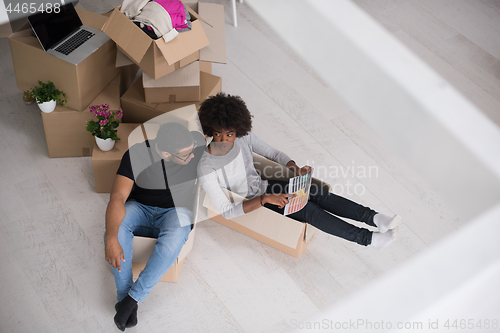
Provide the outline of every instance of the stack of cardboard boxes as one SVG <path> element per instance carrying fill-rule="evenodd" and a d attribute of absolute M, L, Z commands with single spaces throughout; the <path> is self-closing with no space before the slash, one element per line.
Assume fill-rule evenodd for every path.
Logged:
<path fill-rule="evenodd" d="M 194 103 L 198 107 L 200 103 L 208 97 L 221 91 L 221 78 L 211 74 L 212 63 L 226 63 L 224 20 L 224 11 L 222 5 L 213 4 L 194 1 L 183 1 L 191 15 L 192 27 L 190 31 L 182 32 L 172 40 L 166 43 L 162 38 L 153 40 L 142 31 L 120 11 L 119 7 L 114 9 L 102 30 L 115 41 L 118 49 L 116 66 L 123 66 L 135 64 L 141 68 L 143 73 L 142 78 L 134 83 L 121 99 L 125 122 L 143 123 L 159 115 Z"/>
<path fill-rule="evenodd" d="M 105 32 L 111 39 L 94 53 L 79 64 L 74 65 L 46 53 L 30 29 L 11 34 L 9 38 L 17 85 L 19 89 L 26 91 L 38 85 L 38 80 L 54 82 L 55 86 L 66 94 L 67 107 L 57 106 L 52 113 L 41 113 L 50 157 L 92 156 L 96 192 L 110 192 L 121 158 L 129 146 L 129 135 L 143 123 L 169 111 L 181 113 L 176 116 L 189 122 L 194 119 L 199 105 L 204 99 L 221 91 L 221 78 L 211 74 L 212 62 L 226 63 L 224 20 L 224 10 L 222 5 L 184 1 L 191 15 L 192 29 L 181 33 L 167 44 L 162 38 L 153 40 L 116 8 L 104 15 L 76 9 L 83 24 Z M 92 135 L 85 129 L 87 121 L 94 117 L 89 111 L 90 105 L 109 104 L 112 111 L 122 108 L 124 115 L 118 130 L 119 140 L 110 152 L 99 151 Z M 192 247 L 194 230 L 177 261 L 165 276 L 165 281 L 176 281 L 184 258 Z M 143 264 L 135 264 L 135 276 L 143 268 Z M 150 241 L 136 237 L 138 243 L 151 245 Z M 136 78 L 140 68 L 143 73 L 143 78 Z M 193 104 L 197 107 L 187 107 Z M 135 77 L 135 84 L 131 85 Z"/>

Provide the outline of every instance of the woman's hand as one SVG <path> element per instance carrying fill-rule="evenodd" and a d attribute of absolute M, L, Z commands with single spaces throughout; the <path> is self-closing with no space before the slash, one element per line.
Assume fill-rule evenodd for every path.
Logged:
<path fill-rule="evenodd" d="M 287 167 L 298 175 L 304 175 L 310 172 L 311 172 L 312 168 L 309 166 L 307 166 L 307 165 L 301 168 L 299 168 L 293 160 L 290 160 L 286 165 Z"/>
<path fill-rule="evenodd" d="M 296 172 L 300 175 L 304 175 L 309 173 L 309 171 L 310 173 L 312 169 L 311 167 L 306 165 L 306 166 L 303 167 L 298 170 L 300 171 Z"/>
<path fill-rule="evenodd" d="M 265 194 L 263 198 L 263 203 L 267 203 L 278 206 L 280 209 L 284 207 L 289 201 L 288 197 L 289 198 L 295 197 L 297 195 L 295 194 Z"/>

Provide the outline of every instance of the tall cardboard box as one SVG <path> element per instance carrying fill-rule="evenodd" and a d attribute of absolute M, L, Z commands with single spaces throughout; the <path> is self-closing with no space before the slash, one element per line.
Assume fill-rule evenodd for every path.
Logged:
<path fill-rule="evenodd" d="M 192 18 L 192 29 L 186 32 L 182 32 L 172 40 L 167 43 L 161 38 L 154 40 L 148 36 L 120 11 L 120 7 L 115 8 L 102 29 L 112 39 L 116 42 L 118 49 L 140 67 L 152 78 L 156 80 L 197 60 L 222 63 L 226 63 L 226 55 L 224 21 L 224 7 L 218 4 L 202 3 L 195 1 L 184 1 Z"/>
<path fill-rule="evenodd" d="M 98 148 L 95 139 L 93 144 L 92 159 L 93 171 L 96 191 L 98 193 L 110 193 L 112 188 L 113 183 L 122 158 L 124 153 L 128 150 L 129 146 L 128 142 L 129 136 L 136 128 L 141 127 L 141 124 L 135 123 L 122 123 L 118 126 L 117 135 L 121 140 L 116 141 L 114 147 L 109 151 L 104 152 Z M 135 141 L 138 142 L 144 141 L 144 136 Z"/>
<path fill-rule="evenodd" d="M 122 108 L 124 113 L 123 122 L 128 123 L 142 123 L 154 118 L 164 113 L 193 104 L 198 108 L 202 101 L 209 97 L 221 92 L 222 86 L 222 82 L 221 78 L 214 75 L 203 72 L 200 72 L 201 94 L 200 102 L 187 102 L 171 103 L 151 104 L 145 102 L 145 94 L 142 85 L 142 80 L 137 80 L 121 98 Z"/>
<path fill-rule="evenodd" d="M 111 39 L 77 66 L 53 56 L 44 51 L 36 37 L 32 36 L 32 30 L 30 29 L 12 34 L 9 39 L 17 85 L 19 89 L 25 91 L 38 85 L 38 80 L 45 82 L 50 81 L 54 82 L 55 86 L 66 94 L 68 108 L 80 111 L 85 109 L 92 101 L 110 82 L 120 71 L 114 66 L 116 57 L 116 45 Z M 106 17 L 101 15 L 76 8 L 78 14 L 84 24 L 99 30 L 106 21 Z"/>
<path fill-rule="evenodd" d="M 200 79 L 200 68 L 199 61 L 196 61 L 188 65 L 167 75 L 155 80 L 145 73 L 143 73 L 143 85 L 145 93 L 145 99 L 146 103 L 156 103 L 195 102 L 200 101 L 201 96 Z"/>
<path fill-rule="evenodd" d="M 264 207 L 261 207 L 249 213 L 233 218 L 229 220 L 222 217 L 206 194 L 202 205 L 207 208 L 207 217 L 226 226 L 293 256 L 297 258 L 301 257 L 317 230 L 315 227 L 306 223 L 297 221 L 286 216 L 277 213 Z M 279 175 L 282 177 L 273 177 L 268 179 L 287 181 L 291 177 L 295 175 L 287 168 L 254 153 L 254 165 L 261 175 Z M 330 186 L 317 179 L 313 178 L 313 182 L 325 190 L 330 190 Z M 233 197 L 239 197 L 236 193 L 231 193 Z M 225 193 L 229 196 L 229 191 L 223 189 Z"/>
<path fill-rule="evenodd" d="M 94 118 L 88 106 L 84 111 L 79 111 L 67 108 L 57 105 L 54 111 L 50 113 L 45 113 L 41 112 L 47 145 L 48 149 L 49 157 L 66 157 L 91 156 L 93 147 L 95 143 L 95 138 L 85 129 L 86 122 Z M 93 100 L 90 105 L 110 104 L 110 110 L 118 110 L 120 107 L 120 75 L 117 75 Z"/>

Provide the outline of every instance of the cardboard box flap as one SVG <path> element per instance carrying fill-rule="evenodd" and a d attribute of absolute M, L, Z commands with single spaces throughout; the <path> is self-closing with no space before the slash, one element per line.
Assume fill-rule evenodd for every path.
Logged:
<path fill-rule="evenodd" d="M 121 138 L 121 140 L 126 140 L 129 148 L 130 147 L 136 143 L 140 143 L 145 141 L 144 133 L 143 129 L 143 125 L 142 125 L 133 129 L 130 133 L 128 137 L 129 138 Z"/>
<path fill-rule="evenodd" d="M 193 248 L 195 235 L 196 229 L 196 223 L 191 231 L 186 242 L 182 248 L 179 254 L 177 259 L 178 261 L 182 261 L 192 249 Z"/>
<path fill-rule="evenodd" d="M 195 18 L 203 22 L 211 27 L 213 26 L 203 18 L 191 8 L 189 6 L 185 5 L 186 8 L 192 18 L 194 17 Z M 190 20 L 194 21 L 193 19 Z"/>
<path fill-rule="evenodd" d="M 307 223 L 306 222 L 305 229 L 305 233 L 304 238 L 306 243 L 311 239 L 318 230 L 317 228 Z"/>
<path fill-rule="evenodd" d="M 101 29 L 107 20 L 107 17 L 104 16 L 99 14 L 77 8 L 75 8 L 75 9 L 83 24 L 88 26 L 97 30 L 101 30 Z"/>
<path fill-rule="evenodd" d="M 185 57 L 209 45 L 208 39 L 203 31 L 200 20 L 192 21 L 192 28 L 190 31 L 182 32 L 175 38 L 167 43 L 161 38 L 154 41 L 158 47 L 168 64 L 171 65 Z M 138 30 L 145 35 L 140 29 Z"/>
<path fill-rule="evenodd" d="M 241 225 L 246 228 L 272 239 L 282 244 L 292 248 L 296 248 L 305 226 L 305 223 L 297 221 L 277 213 L 264 207 L 262 207 L 249 213 L 230 219 L 233 221 Z M 203 204 L 207 209 L 207 217 L 211 218 L 220 214 L 207 195 L 205 195 Z M 246 199 L 234 193 L 231 193 L 236 202 L 241 201 Z M 229 191 L 223 188 L 223 192 L 229 197 Z"/>
<path fill-rule="evenodd" d="M 198 3 L 198 10 L 199 14 L 204 17 L 207 21 L 211 23 L 210 26 L 204 22 L 201 23 L 210 44 L 207 46 L 200 50 L 200 60 L 219 63 L 227 63 L 226 52 L 225 24 L 224 7 L 223 5 L 201 2 Z"/>
<path fill-rule="evenodd" d="M 115 67 L 122 67 L 134 64 L 134 62 L 125 55 L 121 50 L 117 49 L 117 51 Z"/>
<path fill-rule="evenodd" d="M 120 12 L 119 7 L 114 9 L 111 15 L 103 26 L 101 30 L 107 34 L 122 50 L 127 56 L 137 63 L 141 61 L 151 44 L 152 39 L 148 36 L 138 27 L 134 24 L 124 15 Z M 128 49 L 125 53 L 124 49 Z M 128 44 L 132 45 L 130 48 Z"/>
<path fill-rule="evenodd" d="M 142 237 L 134 237 L 133 248 L 133 253 L 132 257 L 134 262 L 147 263 L 154 249 L 154 246 L 156 242 L 155 238 Z"/>
<path fill-rule="evenodd" d="M 145 73 L 143 73 L 143 88 L 148 88 L 179 87 L 200 86 L 200 72 L 199 63 L 200 62 L 196 61 L 171 73 L 156 80 L 151 77 Z"/>

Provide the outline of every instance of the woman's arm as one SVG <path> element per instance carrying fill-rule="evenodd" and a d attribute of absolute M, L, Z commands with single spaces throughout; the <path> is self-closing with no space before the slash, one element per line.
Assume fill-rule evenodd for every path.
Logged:
<path fill-rule="evenodd" d="M 284 166 L 292 159 L 288 155 L 276 149 L 257 137 L 257 136 L 250 132 L 249 132 L 246 138 L 250 147 L 252 151 Z"/>

